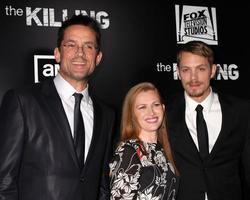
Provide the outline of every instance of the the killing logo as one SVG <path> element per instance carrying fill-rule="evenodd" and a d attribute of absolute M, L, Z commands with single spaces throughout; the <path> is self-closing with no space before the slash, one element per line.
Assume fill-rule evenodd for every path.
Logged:
<path fill-rule="evenodd" d="M 68 17 L 74 13 L 76 15 L 82 14 L 83 15 L 87 15 L 95 19 L 99 22 L 101 30 L 102 29 L 108 29 L 110 25 L 110 21 L 108 12 L 101 10 L 102 11 L 75 9 L 77 10 L 65 9 L 61 10 L 53 8 L 46 8 L 38 7 L 34 8 L 30 7 L 25 7 L 25 9 L 11 5 L 6 5 L 5 8 L 5 14 L 6 16 L 10 16 L 19 17 L 26 16 L 26 25 L 28 26 L 59 27 L 62 25 L 62 21 L 65 21 Z"/>
<path fill-rule="evenodd" d="M 185 43 L 192 40 L 200 40 L 207 43 L 208 44 L 214 45 L 218 45 L 217 27 L 216 16 L 216 10 L 214 7 L 208 8 L 209 7 L 192 6 L 182 5 L 184 6 L 176 5 L 175 5 L 176 27 L 177 44 L 180 44 Z"/>

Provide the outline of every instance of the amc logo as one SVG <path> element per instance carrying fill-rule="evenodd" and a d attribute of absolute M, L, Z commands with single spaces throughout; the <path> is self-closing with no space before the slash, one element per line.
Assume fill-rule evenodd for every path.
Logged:
<path fill-rule="evenodd" d="M 60 66 L 58 63 L 57 64 L 53 55 L 34 55 L 34 82 L 36 83 L 41 82 L 47 78 L 49 77 L 53 77 L 57 74 L 60 67 Z"/>

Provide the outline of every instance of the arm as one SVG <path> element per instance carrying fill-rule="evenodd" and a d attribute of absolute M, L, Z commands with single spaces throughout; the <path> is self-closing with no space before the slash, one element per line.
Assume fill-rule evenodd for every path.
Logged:
<path fill-rule="evenodd" d="M 19 101 L 17 97 L 13 91 L 8 91 L 4 97 L 0 109 L 0 169 L 0 200 L 14 200 L 18 199 L 18 175 L 20 168 L 20 163 L 23 145 L 24 122 L 20 105 Z"/>
<path fill-rule="evenodd" d="M 112 200 L 123 199 L 135 199 L 137 193 L 140 186 L 139 181 L 141 167 L 141 163 L 139 159 L 135 149 L 133 147 L 126 145 L 120 145 L 116 150 L 112 161 L 110 164 L 110 168 L 111 184 L 110 182 L 111 195 L 110 199 Z"/>
<path fill-rule="evenodd" d="M 115 131 L 114 130 L 114 115 L 108 117 L 110 125 L 109 131 L 108 129 L 107 132 L 107 142 L 103 166 L 102 173 L 103 171 L 101 179 L 100 188 L 99 200 L 107 200 L 110 198 L 109 179 L 109 162 L 110 162 L 113 151 L 113 138 L 112 136 Z"/>

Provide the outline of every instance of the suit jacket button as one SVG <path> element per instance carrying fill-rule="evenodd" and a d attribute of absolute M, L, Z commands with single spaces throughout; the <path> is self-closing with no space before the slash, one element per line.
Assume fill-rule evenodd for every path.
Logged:
<path fill-rule="evenodd" d="M 84 182 L 84 178 L 80 178 L 80 181 L 83 182 Z"/>

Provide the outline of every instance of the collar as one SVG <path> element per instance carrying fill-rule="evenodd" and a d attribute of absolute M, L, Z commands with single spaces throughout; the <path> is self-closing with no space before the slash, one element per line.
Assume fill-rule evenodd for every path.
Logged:
<path fill-rule="evenodd" d="M 58 73 L 55 77 L 54 79 L 54 83 L 58 93 L 59 93 L 59 95 L 65 99 L 70 99 L 75 92 L 83 94 L 83 101 L 87 102 L 85 103 L 91 103 L 90 98 L 88 90 L 89 87 L 87 83 L 87 87 L 84 90 L 80 92 L 75 90 L 73 86 L 69 83 Z"/>
<path fill-rule="evenodd" d="M 201 104 L 203 106 L 203 110 L 206 112 L 209 112 L 211 109 L 212 104 L 214 97 L 214 91 L 213 93 L 211 86 L 210 88 L 210 92 L 208 96 L 203 101 L 199 103 L 195 101 L 189 96 L 188 96 L 186 92 L 184 92 L 184 95 L 186 104 L 186 108 L 190 111 L 195 111 L 196 108 L 198 104 Z"/>

